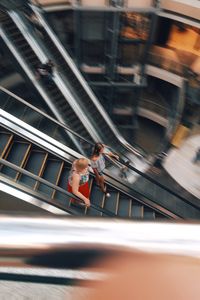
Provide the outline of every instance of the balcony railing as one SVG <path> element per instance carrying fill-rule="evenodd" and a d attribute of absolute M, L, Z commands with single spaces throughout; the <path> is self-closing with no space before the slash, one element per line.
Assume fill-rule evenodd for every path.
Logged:
<path fill-rule="evenodd" d="M 171 59 L 166 56 L 157 54 L 158 53 L 150 52 L 149 53 L 148 60 L 148 64 L 158 67 L 175 74 L 180 76 L 184 78 L 188 69 L 188 65 L 179 63 L 178 61 Z"/>

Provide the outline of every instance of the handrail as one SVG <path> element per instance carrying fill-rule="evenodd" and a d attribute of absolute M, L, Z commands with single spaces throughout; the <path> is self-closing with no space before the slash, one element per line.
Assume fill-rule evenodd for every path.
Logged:
<path fill-rule="evenodd" d="M 0 216 L 0 262 L 4 265 L 21 267 L 40 266 L 55 267 L 60 269 L 66 267 L 69 253 L 73 253 L 78 261 L 83 253 L 98 251 L 112 255 L 114 251 L 140 251 L 157 254 L 160 253 L 180 255 L 199 258 L 200 248 L 200 225 L 195 223 L 183 224 L 175 223 L 135 222 L 127 220 L 91 219 L 72 217 L 60 217 L 52 218 L 20 216 L 4 215 Z M 57 264 L 59 255 L 62 255 L 62 263 Z"/>
<path fill-rule="evenodd" d="M 20 97 L 14 94 L 5 88 L 1 86 L 0 85 L 0 90 L 4 91 L 6 93 L 14 98 L 18 101 L 29 107 L 35 111 L 42 115 L 46 118 L 50 120 L 58 125 L 64 129 L 68 131 L 77 137 L 85 142 L 86 142 L 91 145 L 94 145 L 94 143 L 93 143 L 87 139 L 83 137 L 71 129 L 63 123 L 62 123 L 58 121 L 52 117 L 48 115 L 47 114 L 36 107 L 27 102 Z"/>
<path fill-rule="evenodd" d="M 68 191 L 61 188 L 57 186 L 38 176 L 26 170 L 11 163 L 5 160 L 0 158 L 0 164 L 2 164 L 16 171 L 28 176 L 33 179 L 39 181 L 39 182 L 44 184 L 70 197 L 74 197 L 72 198 L 75 199 L 83 203 L 82 199 L 81 199 L 73 194 L 68 192 Z M 101 208 L 101 207 L 97 205 L 91 204 L 91 208 L 92 208 L 103 213 L 112 217 L 116 216 L 116 214 Z M 55 203 L 49 202 L 48 203 L 56 206 Z M 62 208 L 66 211 L 69 212 L 70 210 L 65 209 L 67 208 Z"/>
<path fill-rule="evenodd" d="M 190 205 L 199 210 L 200 210 L 200 207 L 192 203 L 188 200 L 183 197 L 172 190 L 164 185 L 160 183 L 156 180 L 154 179 L 150 176 L 140 171 L 131 165 L 130 166 L 129 164 L 128 169 L 134 171 L 135 173 L 140 175 L 149 181 L 170 193 L 171 195 L 175 196 L 179 199 L 183 200 L 186 203 Z M 46 116 L 54 122 L 67 130 L 69 129 L 64 125 L 53 119 L 52 117 L 48 116 L 44 113 L 41 114 L 44 115 L 46 118 Z M 30 104 L 26 103 L 23 99 L 22 103 L 30 107 L 38 112 L 41 110 L 37 109 Z M 120 159 L 120 163 L 123 167 L 125 165 L 127 166 L 125 161 Z M 77 134 L 76 135 L 85 141 L 88 142 L 88 141 Z M 21 98 L 19 97 L 14 97 L 19 101 L 21 101 Z M 119 162 L 117 161 L 116 160 L 115 165 Z M 71 130 L 69 131 L 73 133 L 73 131 Z M 89 144 L 92 145 L 91 141 Z M 12 94 L 10 91 L 9 93 L 12 95 Z M 111 159 L 112 163 L 114 162 Z M 3 88 L 3 90 L 7 90 L 5 89 Z M 109 147 L 111 150 L 113 149 Z"/>
<path fill-rule="evenodd" d="M 159 112 L 162 113 L 163 117 L 164 115 L 165 117 L 170 110 L 167 108 L 151 100 L 149 100 L 143 97 L 141 97 L 141 98 L 138 105 L 140 106 L 138 107 L 143 107 L 144 109 L 148 109 L 152 108 L 153 109 L 150 111 L 157 113 Z M 156 108 L 155 111 L 153 108 Z M 143 104 L 147 104 L 146 106 Z"/>
<path fill-rule="evenodd" d="M 142 172 L 135 168 L 131 165 L 130 164 L 128 168 L 133 171 L 140 175 L 146 179 L 160 187 L 174 196 L 175 196 L 180 199 L 184 202 L 190 205 L 200 211 L 200 206 L 196 205 L 185 198 L 181 196 L 169 188 L 159 182 L 148 175 Z"/>

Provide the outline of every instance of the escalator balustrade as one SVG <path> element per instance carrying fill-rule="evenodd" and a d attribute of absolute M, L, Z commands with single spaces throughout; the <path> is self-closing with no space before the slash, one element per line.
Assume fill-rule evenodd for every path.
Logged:
<path fill-rule="evenodd" d="M 1 29 L 3 30 L 10 42 L 14 47 L 31 72 L 33 76 L 35 76 L 37 68 L 41 63 L 41 62 L 38 56 L 31 47 L 15 23 L 9 15 L 2 12 L 0 12 L 0 16 L 2 13 L 4 17 L 1 21 Z M 56 84 L 52 80 L 52 85 L 50 86 L 47 85 L 40 80 L 40 84 L 45 91 L 51 101 L 56 107 L 65 123 L 76 132 L 80 133 L 83 136 L 88 139 L 91 139 L 91 137 L 87 130 L 84 126 L 80 120 L 78 115 L 72 108 Z"/>
<path fill-rule="evenodd" d="M 96 184 L 94 179 L 91 175 L 90 184 L 90 195 L 91 203 L 104 209 L 101 211 L 90 208 L 71 206 L 70 197 L 63 193 L 13 169 L 7 166 L 0 164 L 0 174 L 18 184 L 36 192 L 48 198 L 51 204 L 59 204 L 59 207 L 65 209 L 71 207 L 77 214 L 92 216 L 107 216 L 107 211 L 112 213 L 118 217 L 122 217 L 134 219 L 146 219 L 153 220 L 163 218 L 167 218 L 167 215 L 163 214 L 157 210 L 153 209 L 126 195 L 115 187 L 108 185 L 108 190 L 111 195 L 111 197 L 107 199 Z M 0 158 L 5 160 L 31 173 L 40 177 L 66 191 L 68 174 L 71 167 L 71 163 L 67 161 L 62 160 L 36 145 L 3 127 L 0 127 Z"/>
<path fill-rule="evenodd" d="M 198 203 L 187 199 L 175 193 L 168 188 L 162 185 L 154 179 L 130 165 L 126 166 L 126 162 L 129 160 L 120 159 L 120 161 L 112 161 L 107 162 L 106 174 L 108 182 L 115 185 L 123 191 L 128 191 L 128 194 L 140 201 L 154 207 L 156 205 L 183 218 L 198 219 L 200 218 L 199 207 Z M 23 128 L 27 127 L 25 124 L 32 126 L 28 129 L 38 136 L 44 133 L 45 135 L 45 140 L 49 135 L 48 139 L 53 146 L 58 140 L 57 147 L 63 151 L 63 144 L 77 153 L 77 149 L 71 145 L 65 137 L 69 135 L 65 132 L 70 132 L 70 133 L 81 149 L 84 149 L 85 156 L 90 157 L 93 147 L 93 143 L 76 134 L 68 128 L 39 110 L 0 86 L 1 95 L 0 93 L 1 99 L 0 107 L 6 111 L 1 111 L 2 115 L 8 120 L 12 120 L 14 115 L 16 117 L 15 124 L 19 123 L 19 119 L 25 122 L 20 124 Z M 108 204 L 108 210 L 114 212 L 118 211 L 118 204 L 113 208 L 111 204 L 113 199 L 104 202 L 102 206 L 106 209 Z M 125 167 L 125 165 L 127 169 L 124 177 L 121 176 L 120 168 Z M 134 209 L 133 215 L 139 210 L 138 207 Z M 129 204 L 129 215 L 131 215 L 131 204 Z M 113 151 L 111 148 L 109 151 Z"/>

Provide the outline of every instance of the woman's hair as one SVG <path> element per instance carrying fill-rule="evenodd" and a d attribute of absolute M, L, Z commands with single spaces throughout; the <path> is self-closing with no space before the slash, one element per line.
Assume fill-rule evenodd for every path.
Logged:
<path fill-rule="evenodd" d="M 76 160 L 76 168 L 80 170 L 82 170 L 86 168 L 86 166 L 87 168 L 89 163 L 88 159 L 83 157 L 84 158 L 80 158 Z"/>
<path fill-rule="evenodd" d="M 102 143 L 96 143 L 93 150 L 92 156 L 99 156 L 100 152 L 101 149 L 105 147 L 104 146 Z"/>

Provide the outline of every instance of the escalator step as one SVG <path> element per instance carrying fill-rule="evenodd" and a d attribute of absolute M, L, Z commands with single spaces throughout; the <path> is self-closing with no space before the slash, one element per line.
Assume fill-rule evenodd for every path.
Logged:
<path fill-rule="evenodd" d="M 123 197 L 120 197 L 119 202 L 117 215 L 121 217 L 129 217 L 130 213 L 131 205 L 132 204 L 130 199 L 126 197 L 127 198 Z"/>
<path fill-rule="evenodd" d="M 68 177 L 70 169 L 70 166 L 65 166 L 62 171 L 59 182 L 58 181 L 58 186 L 64 189 L 65 190 L 67 190 L 67 185 Z M 69 203 L 70 197 L 63 193 L 58 191 L 56 191 L 54 195 L 54 201 L 59 203 L 63 205 L 64 205 L 65 209 L 67 207 L 69 207 Z"/>
<path fill-rule="evenodd" d="M 137 218 L 135 219 L 139 218 L 139 219 L 143 218 L 143 214 L 144 208 L 142 204 L 138 203 L 136 203 L 133 201 L 131 210 L 131 214 L 132 218 Z"/>
<path fill-rule="evenodd" d="M 1 156 L 5 148 L 6 147 L 7 147 L 10 140 L 12 136 L 12 134 L 5 132 L 0 132 L 0 138 L 1 136 L 0 141 L 0 156 Z"/>
<path fill-rule="evenodd" d="M 101 207 L 102 207 L 103 203 L 103 199 L 104 195 L 101 191 L 100 188 L 95 185 L 97 184 L 93 184 L 92 187 L 90 196 L 91 202 L 92 203 L 97 205 Z M 88 215 L 92 215 L 95 216 L 93 215 L 100 216 L 101 214 L 101 212 L 96 211 L 92 209 L 88 209 L 87 213 Z"/>
<path fill-rule="evenodd" d="M 109 192 L 111 196 L 108 198 L 106 198 L 104 206 L 104 208 L 116 214 L 116 210 L 117 202 L 118 194 L 119 194 L 116 190 L 116 193 L 114 190 L 113 192 Z"/>
<path fill-rule="evenodd" d="M 25 167 L 25 171 L 26 170 L 34 174 L 34 175 L 38 175 L 40 171 L 42 164 L 45 158 L 46 153 L 44 152 L 33 150 L 32 150 L 29 157 Z M 28 176 L 24 175 L 22 175 L 18 181 L 28 186 L 33 188 L 35 184 L 36 181 Z"/>
<path fill-rule="evenodd" d="M 56 183 L 58 176 L 61 165 L 61 161 L 57 160 L 48 159 L 46 163 L 46 166 L 43 174 L 42 177 L 44 179 L 51 183 L 56 184 Z M 53 190 L 53 189 L 44 184 L 40 183 L 38 187 L 38 191 L 42 192 L 49 196 L 52 194 Z"/>
<path fill-rule="evenodd" d="M 6 160 L 18 166 L 20 166 L 23 161 L 25 155 L 27 151 L 30 144 L 27 143 L 14 141 L 11 148 L 8 150 L 10 150 L 6 158 Z M 16 175 L 17 173 L 18 172 L 6 166 L 3 166 L 1 170 L 1 174 L 2 173 L 9 177 L 14 178 Z"/>
<path fill-rule="evenodd" d="M 151 209 L 147 207 L 145 207 L 144 210 L 144 219 L 151 220 L 155 220 L 155 211 L 154 211 Z"/>
<path fill-rule="evenodd" d="M 70 168 L 71 170 L 71 166 L 69 165 L 70 166 L 65 166 L 61 174 L 60 180 L 58 184 L 58 186 L 66 190 L 67 188 L 67 184 Z"/>

